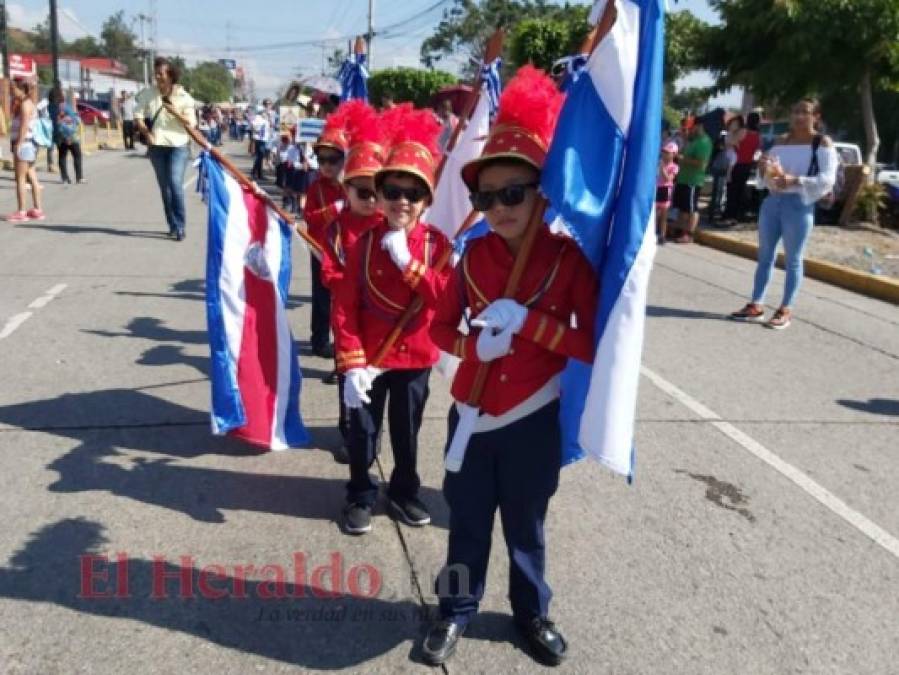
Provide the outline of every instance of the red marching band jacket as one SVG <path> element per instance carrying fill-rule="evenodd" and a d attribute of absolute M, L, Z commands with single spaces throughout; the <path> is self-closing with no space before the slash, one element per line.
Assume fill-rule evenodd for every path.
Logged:
<path fill-rule="evenodd" d="M 329 225 L 336 220 L 340 212 L 339 206 L 336 202 L 346 200 L 346 194 L 342 185 L 337 181 L 320 176 L 307 188 L 307 197 L 303 211 L 303 219 L 306 223 L 309 235 L 324 247 L 326 230 Z"/>
<path fill-rule="evenodd" d="M 591 266 L 574 241 L 567 237 L 550 233 L 547 228 L 541 228 L 514 299 L 528 308 L 527 318 L 521 330 L 513 337 L 511 350 L 506 356 L 493 362 L 481 396 L 480 407 L 484 413 L 497 416 L 509 411 L 535 393 L 564 368 L 569 357 L 592 363 L 594 354 L 594 324 L 598 293 L 596 276 Z M 494 300 L 504 297 L 505 286 L 514 264 L 514 257 L 502 238 L 493 232 L 472 242 L 456 267 L 445 292 L 440 298 L 431 327 L 431 336 L 439 348 L 462 359 L 452 385 L 452 395 L 457 401 L 468 402 L 481 361 L 475 352 L 479 329 L 471 327 L 467 334 L 459 331 L 460 321 L 473 319 Z"/>
<path fill-rule="evenodd" d="M 443 293 L 450 275 L 449 265 L 439 272 L 433 268 L 451 245 L 445 236 L 436 228 L 420 222 L 407 235 L 412 260 L 403 272 L 397 267 L 386 250 L 381 249 L 381 240 L 390 229 L 384 220 L 361 236 L 347 254 L 346 274 L 336 289 L 332 320 L 335 333 L 337 369 L 341 372 L 369 365 L 404 311 L 417 295 L 422 297 L 425 306 L 408 324 L 380 364 L 383 368 L 402 369 L 430 368 L 438 359 L 440 353 L 428 333 L 438 297 Z"/>
<path fill-rule="evenodd" d="M 331 223 L 325 231 L 323 255 L 321 263 L 321 278 L 323 285 L 333 292 L 345 274 L 347 253 L 355 244 L 358 239 L 368 231 L 383 221 L 384 217 L 380 212 L 370 216 L 360 216 L 352 213 L 348 208 L 344 208 L 336 220 Z"/>

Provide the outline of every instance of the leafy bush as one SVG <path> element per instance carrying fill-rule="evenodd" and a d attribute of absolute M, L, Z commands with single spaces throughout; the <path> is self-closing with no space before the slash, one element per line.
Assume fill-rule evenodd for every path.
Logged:
<path fill-rule="evenodd" d="M 443 71 L 401 67 L 376 71 L 371 76 L 368 82 L 370 100 L 376 105 L 380 105 L 382 98 L 386 95 L 392 96 L 395 102 L 399 103 L 409 101 L 413 102 L 417 107 L 429 106 L 431 98 L 440 88 L 458 83 L 457 78 L 451 74 Z"/>

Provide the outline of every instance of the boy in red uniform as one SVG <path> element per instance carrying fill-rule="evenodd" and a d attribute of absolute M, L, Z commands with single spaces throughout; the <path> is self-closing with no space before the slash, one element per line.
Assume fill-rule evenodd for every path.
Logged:
<path fill-rule="evenodd" d="M 384 143 L 384 126 L 373 108 L 361 100 L 355 100 L 342 104 L 348 148 L 344 166 L 343 183 L 347 196 L 347 205 L 325 231 L 321 275 L 322 282 L 331 294 L 333 303 L 337 301 L 337 288 L 347 272 L 346 263 L 346 254 L 363 234 L 385 220 L 378 208 L 374 177 L 386 158 L 386 149 Z M 349 423 L 347 410 L 343 400 L 346 376 L 340 374 L 338 391 L 340 416 L 338 425 L 344 445 L 335 453 L 335 459 L 342 464 L 349 463 L 348 444 Z M 331 315 L 333 332 L 337 336 L 338 330 L 335 324 L 336 313 L 332 307 Z"/>
<path fill-rule="evenodd" d="M 430 522 L 429 510 L 417 497 L 421 482 L 417 473 L 417 442 L 428 391 L 430 369 L 440 356 L 428 333 L 437 299 L 442 292 L 449 274 L 432 269 L 451 245 L 439 230 L 418 220 L 432 196 L 439 153 L 436 142 L 441 128 L 429 111 L 413 110 L 409 104 L 385 112 L 383 123 L 391 129 L 390 148 L 386 162 L 374 179 L 385 219 L 361 237 L 347 254 L 347 274 L 338 286 L 335 313 L 338 370 L 346 375 L 344 400 L 349 412 L 349 433 L 350 477 L 343 517 L 344 532 L 358 535 L 370 531 L 371 510 L 376 500 L 378 488 L 369 475 L 389 393 L 390 436 L 395 462 L 387 491 L 391 515 L 409 525 L 422 526 Z M 371 363 L 402 314 L 418 296 L 425 305 L 407 325 L 379 364 Z"/>
<path fill-rule="evenodd" d="M 339 109 L 327 117 L 321 136 L 314 146 L 319 166 L 319 175 L 308 188 L 306 202 L 303 209 L 303 218 L 306 223 L 308 232 L 324 248 L 325 232 L 328 226 L 335 221 L 345 204 L 346 194 L 339 180 L 347 147 L 345 128 L 345 110 Z M 333 358 L 333 348 L 330 343 L 330 293 L 321 281 L 321 262 L 312 254 L 310 260 L 312 282 L 311 333 L 310 340 L 313 353 L 321 358 Z"/>
<path fill-rule="evenodd" d="M 485 214 L 492 232 L 470 244 L 456 268 L 447 292 L 441 296 L 430 333 L 438 347 L 462 359 L 451 390 L 457 402 L 449 412 L 449 447 L 481 366 L 489 363 L 489 372 L 476 415 L 460 469 L 445 473 L 443 491 L 451 511 L 447 562 L 436 583 L 441 619 L 431 627 L 424 644 L 424 658 L 436 665 L 448 659 L 483 598 L 495 513 L 499 509 L 510 559 L 509 594 L 514 620 L 539 661 L 557 666 L 565 656 L 567 644 L 548 617 L 551 592 L 545 580 L 544 522 L 548 504 L 558 485 L 562 454 L 559 415 L 560 375 L 570 357 L 592 363 L 597 289 L 594 271 L 573 240 L 550 232 L 541 222 L 515 297 L 504 298 L 505 288 L 537 202 L 540 174 L 562 99 L 549 77 L 527 65 L 511 80 L 502 95 L 498 115 L 480 158 L 464 165 L 461 176 L 471 191 L 472 206 Z M 463 319 L 470 329 L 463 333 L 458 329 Z"/>

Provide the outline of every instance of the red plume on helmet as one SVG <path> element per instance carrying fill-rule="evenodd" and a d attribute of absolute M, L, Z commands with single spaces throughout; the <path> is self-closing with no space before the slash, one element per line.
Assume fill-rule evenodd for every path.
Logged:
<path fill-rule="evenodd" d="M 344 154 L 347 150 L 346 119 L 346 109 L 344 103 L 333 112 L 326 117 L 322 133 L 316 142 L 313 147 L 317 149 L 320 147 L 329 147 L 337 150 Z"/>
<path fill-rule="evenodd" d="M 386 141 L 385 128 L 382 124 L 378 114 L 368 103 L 361 100 L 353 100 L 340 105 L 345 121 L 344 126 L 348 144 L 348 148 L 344 171 L 344 182 L 360 176 L 373 176 L 381 167 L 386 157 Z"/>
<path fill-rule="evenodd" d="M 565 97 L 546 73 L 530 65 L 521 68 L 507 84 L 500 97 L 498 113 L 480 157 L 466 164 L 462 170 L 462 177 L 469 189 L 476 190 L 478 173 L 485 162 L 492 159 L 504 158 L 520 160 L 541 170 L 556 124 Z"/>
<path fill-rule="evenodd" d="M 384 112 L 381 117 L 385 130 L 389 137 L 389 150 L 387 160 L 379 173 L 396 172 L 408 173 L 423 180 L 433 194 L 435 183 L 435 173 L 441 157 L 438 140 L 442 127 L 432 111 L 428 109 L 414 109 L 411 104 L 405 103 Z"/>

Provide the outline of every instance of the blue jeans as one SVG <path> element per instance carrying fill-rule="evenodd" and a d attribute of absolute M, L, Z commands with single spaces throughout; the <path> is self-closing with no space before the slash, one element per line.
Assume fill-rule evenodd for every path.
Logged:
<path fill-rule="evenodd" d="M 759 252 L 752 296 L 752 301 L 759 304 L 763 303 L 766 290 L 769 283 L 776 258 L 778 243 L 782 237 L 784 243 L 786 279 L 782 306 L 792 307 L 803 277 L 803 257 L 805 248 L 814 225 L 814 204 L 806 205 L 797 194 L 779 194 L 771 193 L 764 201 L 760 209 L 758 226 L 759 236 Z"/>
<path fill-rule="evenodd" d="M 263 163 L 268 151 L 268 146 L 266 142 L 257 140 L 254 147 L 255 149 L 255 154 L 254 163 L 251 172 L 251 177 L 260 180 L 263 178 Z"/>
<path fill-rule="evenodd" d="M 170 233 L 183 235 L 185 230 L 185 210 L 183 181 L 188 158 L 189 145 L 177 146 L 178 147 L 152 146 L 149 152 L 149 158 L 154 169 L 161 193 L 166 218 Z"/>

